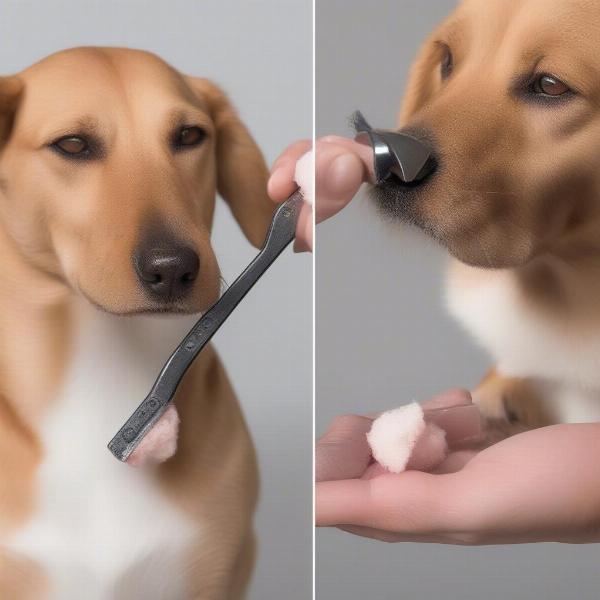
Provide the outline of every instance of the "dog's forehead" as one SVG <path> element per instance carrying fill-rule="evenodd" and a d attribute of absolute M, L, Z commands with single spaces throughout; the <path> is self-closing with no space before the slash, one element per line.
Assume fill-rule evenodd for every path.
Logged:
<path fill-rule="evenodd" d="M 189 103 L 201 109 L 205 107 L 202 99 L 192 92 L 183 76 L 160 58 L 148 52 L 136 50 L 113 48 L 86 48 L 69 49 L 50 56 L 23 71 L 20 76 L 25 82 L 26 93 L 25 98 L 31 100 L 31 104 L 40 105 L 39 100 L 43 99 L 43 110 L 47 112 L 52 109 L 61 110 L 71 106 L 73 110 L 98 107 L 115 106 L 125 104 L 132 106 L 145 101 L 152 101 L 158 110 L 162 104 L 166 106 L 177 100 Z"/>
<path fill-rule="evenodd" d="M 600 2 L 590 2 L 586 0 L 464 0 L 435 33 L 440 40 L 449 44 L 462 60 L 493 70 L 501 77 L 530 69 L 533 65 L 543 63 L 551 68 L 557 68 L 563 76 L 573 77 L 573 69 L 579 69 L 577 74 L 586 79 L 594 78 L 600 69 L 600 64 L 597 58 L 597 44 L 600 37 Z M 591 82 L 576 82 L 589 88 Z"/>
<path fill-rule="evenodd" d="M 586 32 L 595 27 L 600 33 L 600 3 L 587 0 L 463 0 L 448 20 L 448 24 L 470 29 L 474 34 L 478 31 L 489 40 L 511 30 L 530 36 L 546 32 L 550 34 L 581 34 L 581 26 Z"/>

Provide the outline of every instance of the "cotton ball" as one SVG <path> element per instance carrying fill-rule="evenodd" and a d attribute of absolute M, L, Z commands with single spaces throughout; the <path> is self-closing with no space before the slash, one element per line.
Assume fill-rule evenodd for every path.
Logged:
<path fill-rule="evenodd" d="M 314 203 L 314 153 L 312 149 L 303 155 L 297 162 L 295 172 L 294 179 L 300 188 L 304 199 L 308 204 L 313 205 Z"/>
<path fill-rule="evenodd" d="M 423 410 L 418 403 L 414 402 L 386 412 L 374 420 L 367 437 L 373 456 L 380 464 L 393 473 L 399 473 L 404 471 L 411 457 L 414 448 L 418 440 L 425 431 L 426 427 Z"/>
<path fill-rule="evenodd" d="M 129 466 L 140 467 L 150 464 L 157 464 L 165 461 L 174 455 L 177 449 L 177 442 L 179 426 L 179 418 L 178 413 L 174 405 L 170 404 L 161 417 L 148 432 L 131 454 L 126 461 Z"/>

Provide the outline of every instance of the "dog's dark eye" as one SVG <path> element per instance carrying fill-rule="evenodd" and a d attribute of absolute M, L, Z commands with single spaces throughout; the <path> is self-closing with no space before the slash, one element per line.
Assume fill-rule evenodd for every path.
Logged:
<path fill-rule="evenodd" d="M 54 141 L 51 145 L 53 148 L 68 156 L 77 157 L 82 157 L 89 156 L 90 152 L 90 145 L 86 139 L 82 137 L 69 135 Z"/>
<path fill-rule="evenodd" d="M 542 74 L 535 79 L 532 85 L 532 91 L 537 94 L 541 94 L 546 96 L 555 97 L 562 96 L 571 92 L 572 90 L 565 83 L 551 75 L 546 74 Z"/>
<path fill-rule="evenodd" d="M 176 133 L 173 140 L 173 145 L 175 149 L 183 149 L 197 146 L 201 144 L 207 136 L 205 130 L 198 126 L 186 126 L 179 129 Z"/>
<path fill-rule="evenodd" d="M 443 53 L 442 58 L 440 65 L 440 70 L 441 76 L 443 80 L 447 79 L 451 74 L 453 69 L 454 63 L 453 56 L 451 51 L 449 47 L 445 46 L 443 49 Z"/>

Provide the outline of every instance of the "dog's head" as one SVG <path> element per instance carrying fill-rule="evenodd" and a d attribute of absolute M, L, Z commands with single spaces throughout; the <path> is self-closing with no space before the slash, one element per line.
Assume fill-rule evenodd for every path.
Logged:
<path fill-rule="evenodd" d="M 377 195 L 386 212 L 415 222 L 445 244 L 453 255 L 467 264 L 495 268 L 520 266 L 543 253 L 566 252 L 574 238 L 580 240 L 586 227 L 600 251 L 600 71 L 600 4 L 584 0 L 468 0 L 426 41 L 412 69 L 400 117 L 401 128 L 422 139 L 432 152 L 437 168 L 417 185 L 403 186 L 397 182 L 386 185 Z"/>
<path fill-rule="evenodd" d="M 60 279 L 106 311 L 122 314 L 145 312 L 194 312 L 205 310 L 219 296 L 220 273 L 209 241 L 217 190 L 223 196 L 250 242 L 258 247 L 264 238 L 274 207 L 266 196 L 267 169 L 258 147 L 221 90 L 208 80 L 183 76 L 157 57 L 145 52 L 120 49 L 81 48 L 58 53 L 12 77 L 0 78 L 0 224 L 17 250 L 30 265 Z"/>

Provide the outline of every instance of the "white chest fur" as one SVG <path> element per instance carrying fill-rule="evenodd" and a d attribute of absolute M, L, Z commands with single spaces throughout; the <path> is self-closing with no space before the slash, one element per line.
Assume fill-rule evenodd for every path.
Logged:
<path fill-rule="evenodd" d="M 106 448 L 106 444 L 125 419 L 145 396 L 161 365 L 189 327 L 190 319 L 142 317 L 128 318 L 112 317 L 82 304 L 78 312 L 75 352 L 63 389 L 41 426 L 45 455 L 38 478 L 38 507 L 33 517 L 12 541 L 12 547 L 39 561 L 46 568 L 53 586 L 52 600 L 73 600 L 84 597 L 90 600 L 157 598 L 175 600 L 182 597 L 181 582 L 178 560 L 192 532 L 198 533 L 198 524 L 192 525 L 160 492 L 148 471 L 134 469 L 117 461 Z"/>
<path fill-rule="evenodd" d="M 509 273 L 493 272 L 466 279 L 452 271 L 448 284 L 448 303 L 450 310 L 491 354 L 499 371 L 507 376 L 534 378 L 541 387 L 542 396 L 549 404 L 558 422 L 600 421 L 600 330 L 577 331 L 564 322 L 552 321 L 524 301 L 520 291 Z"/>

